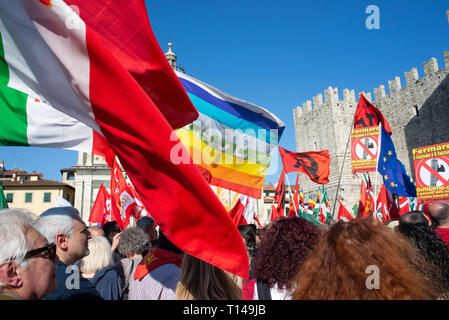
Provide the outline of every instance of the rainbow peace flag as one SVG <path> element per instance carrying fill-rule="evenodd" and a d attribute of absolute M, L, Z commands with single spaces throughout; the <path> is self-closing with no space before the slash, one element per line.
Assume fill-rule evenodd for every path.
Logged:
<path fill-rule="evenodd" d="M 184 74 L 177 72 L 178 77 L 183 85 L 199 114 L 198 119 L 189 125 L 177 130 L 176 133 L 181 141 L 188 150 L 194 163 L 209 171 L 211 175 L 210 184 L 228 189 L 255 198 L 260 198 L 264 180 L 273 155 L 277 149 L 279 141 L 285 127 L 284 123 L 274 115 L 265 109 L 231 96 L 211 86 Z"/>

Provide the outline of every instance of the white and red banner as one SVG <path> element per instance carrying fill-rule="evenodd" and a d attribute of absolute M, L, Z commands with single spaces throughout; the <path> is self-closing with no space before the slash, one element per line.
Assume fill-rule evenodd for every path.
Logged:
<path fill-rule="evenodd" d="M 339 203 L 339 209 L 338 213 L 337 218 L 338 221 L 342 220 L 343 221 L 348 222 L 354 219 L 356 219 L 355 218 L 344 206 L 338 198 L 337 200 Z"/>
<path fill-rule="evenodd" d="M 236 203 L 233 208 L 228 212 L 233 221 L 236 226 L 250 224 L 254 223 L 255 211 L 254 202 L 254 198 L 250 197 L 246 195 L 240 195 Z"/>
<path fill-rule="evenodd" d="M 115 205 L 118 206 L 121 216 L 122 223 L 125 229 L 129 223 L 131 216 L 134 215 L 134 210 L 137 205 L 131 192 L 129 189 L 120 167 L 114 158 L 113 165 L 111 172 L 111 195 Z"/>

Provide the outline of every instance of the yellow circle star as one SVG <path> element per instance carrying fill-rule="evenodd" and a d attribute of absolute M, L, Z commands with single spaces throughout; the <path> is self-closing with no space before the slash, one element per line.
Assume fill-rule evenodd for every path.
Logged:
<path fill-rule="evenodd" d="M 392 151 L 390 151 L 392 150 L 388 151 L 388 155 L 391 156 L 392 155 Z"/>

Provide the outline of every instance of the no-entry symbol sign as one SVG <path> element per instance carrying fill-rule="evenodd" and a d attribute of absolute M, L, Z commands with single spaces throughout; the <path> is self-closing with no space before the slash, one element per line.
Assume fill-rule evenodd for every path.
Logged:
<path fill-rule="evenodd" d="M 449 142 L 446 143 L 413 149 L 413 155 L 415 171 L 416 185 L 418 199 L 418 203 L 426 203 L 438 200 L 449 200 Z"/>
<path fill-rule="evenodd" d="M 418 163 L 417 170 L 417 178 L 421 184 L 430 187 L 437 187 L 449 185 L 449 161 L 445 158 L 431 158 L 433 159 L 422 160 Z"/>
<path fill-rule="evenodd" d="M 358 160 L 370 160 L 375 159 L 377 158 L 378 144 L 378 137 L 367 137 L 363 138 L 359 138 L 355 140 L 354 147 L 355 148 L 354 153 L 355 153 L 354 158 Z"/>
<path fill-rule="evenodd" d="M 376 171 L 377 163 L 378 146 L 379 132 L 379 126 L 374 127 L 370 127 L 359 129 L 354 129 L 352 132 L 351 147 L 352 153 L 352 173 L 368 172 Z"/>

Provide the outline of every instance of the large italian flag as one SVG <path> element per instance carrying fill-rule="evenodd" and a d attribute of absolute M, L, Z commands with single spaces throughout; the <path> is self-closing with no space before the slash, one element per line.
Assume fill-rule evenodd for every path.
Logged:
<path fill-rule="evenodd" d="M 0 1 L 0 32 L 2 42 L 0 72 L 2 119 L 0 125 L 2 144 L 40 145 L 90 150 L 95 149 L 95 135 L 103 136 L 120 161 L 144 204 L 169 239 L 182 250 L 213 265 L 243 277 L 248 277 L 247 253 L 239 233 L 222 205 L 194 164 L 174 164 L 171 160 L 171 151 L 183 147 L 173 130 L 192 122 L 198 115 L 176 75 L 171 69 L 152 32 L 143 0 L 116 1 L 36 0 Z"/>

